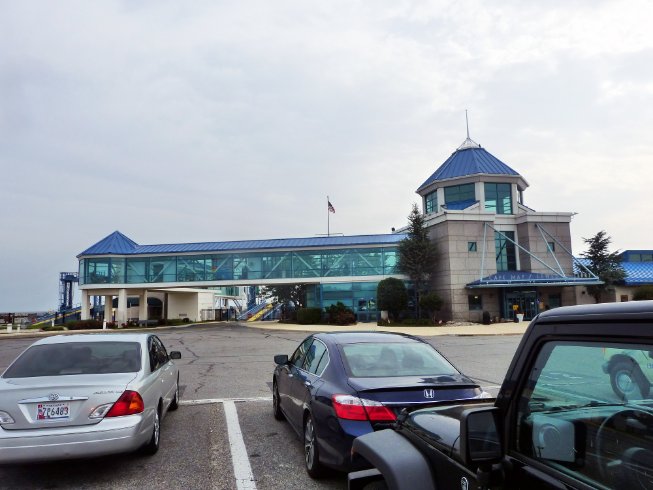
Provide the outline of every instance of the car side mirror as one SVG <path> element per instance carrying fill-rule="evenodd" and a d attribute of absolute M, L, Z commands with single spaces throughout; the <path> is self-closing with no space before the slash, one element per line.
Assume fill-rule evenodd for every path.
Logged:
<path fill-rule="evenodd" d="M 500 430 L 501 420 L 497 406 L 477 409 L 471 409 L 462 413 L 461 422 L 461 434 L 460 453 L 465 465 L 488 465 L 499 463 L 504 456 Z"/>
<path fill-rule="evenodd" d="M 284 354 L 274 355 L 274 362 L 278 365 L 283 365 L 288 363 L 288 355 Z"/>
<path fill-rule="evenodd" d="M 181 353 L 178 351 L 172 351 L 169 353 L 169 357 L 176 360 L 181 358 Z"/>

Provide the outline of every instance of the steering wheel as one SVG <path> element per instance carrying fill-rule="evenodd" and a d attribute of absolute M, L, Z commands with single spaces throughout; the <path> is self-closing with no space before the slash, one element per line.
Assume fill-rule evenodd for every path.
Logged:
<path fill-rule="evenodd" d="M 612 414 L 601 423 L 595 437 L 599 473 L 605 482 L 610 482 L 619 488 L 628 488 L 645 490 L 653 488 L 653 441 L 650 436 L 653 429 L 653 414 L 640 409 L 625 409 Z"/>

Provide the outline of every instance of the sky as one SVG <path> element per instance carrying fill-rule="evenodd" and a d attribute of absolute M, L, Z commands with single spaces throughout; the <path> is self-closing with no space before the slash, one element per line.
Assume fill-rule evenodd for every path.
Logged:
<path fill-rule="evenodd" d="M 612 238 L 612 249 L 653 249 L 653 227 L 650 220 L 653 183 L 653 36 L 649 30 L 653 4 L 647 1 L 468 1 L 336 0 L 325 2 L 289 1 L 20 1 L 0 0 L 0 312 L 57 309 L 59 272 L 78 270 L 76 255 L 117 229 L 140 244 L 303 237 L 327 233 L 327 194 L 337 212 L 330 215 L 330 231 L 347 235 L 387 233 L 406 224 L 418 188 L 466 138 L 465 109 L 469 111 L 470 137 L 529 181 L 524 204 L 538 211 L 576 212 L 571 225 L 574 255 L 586 250 L 583 240 L 604 229 Z"/>

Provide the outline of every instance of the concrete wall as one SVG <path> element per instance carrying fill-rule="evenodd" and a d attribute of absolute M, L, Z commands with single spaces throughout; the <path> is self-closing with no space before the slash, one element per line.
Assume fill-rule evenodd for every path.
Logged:
<path fill-rule="evenodd" d="M 176 291 L 167 293 L 168 302 L 167 311 L 167 319 L 179 319 L 188 318 L 191 322 L 201 321 L 201 309 L 214 309 L 214 293 L 211 291 L 203 291 L 181 292 Z"/>

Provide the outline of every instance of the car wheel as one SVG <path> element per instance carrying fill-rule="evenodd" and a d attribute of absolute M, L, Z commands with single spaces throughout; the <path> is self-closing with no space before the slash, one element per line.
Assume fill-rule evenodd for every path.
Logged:
<path fill-rule="evenodd" d="M 175 387 L 175 391 L 173 399 L 170 404 L 169 409 L 171 411 L 177 410 L 179 407 L 179 378 L 178 376 L 177 381 Z"/>
<path fill-rule="evenodd" d="M 146 454 L 151 455 L 155 454 L 158 450 L 160 445 L 160 407 L 155 411 L 154 423 L 153 427 L 152 434 L 150 441 L 144 446 L 143 451 Z"/>
<path fill-rule="evenodd" d="M 613 390 L 618 397 L 622 399 L 627 399 L 646 398 L 650 390 L 650 385 L 641 372 L 638 366 L 633 362 L 621 361 L 614 365 L 610 372 L 611 378 L 611 383 Z"/>
<path fill-rule="evenodd" d="M 319 450 L 316 436 L 314 423 L 311 415 L 309 414 L 306 418 L 304 426 L 304 442 L 305 462 L 306 470 L 310 477 L 317 479 L 325 475 L 325 469 L 319 460 Z"/>
<path fill-rule="evenodd" d="M 273 415 L 276 420 L 283 420 L 284 418 L 283 412 L 281 411 L 280 404 L 280 399 L 276 382 L 273 385 Z"/>

